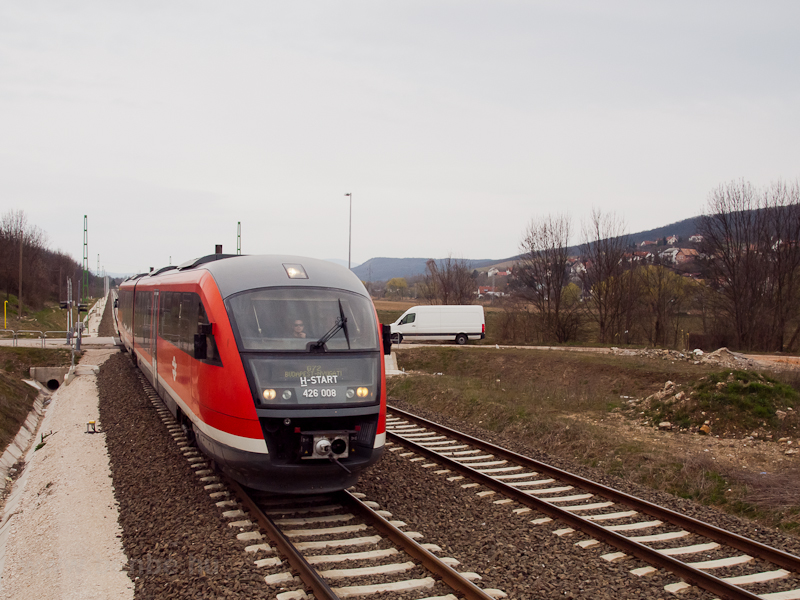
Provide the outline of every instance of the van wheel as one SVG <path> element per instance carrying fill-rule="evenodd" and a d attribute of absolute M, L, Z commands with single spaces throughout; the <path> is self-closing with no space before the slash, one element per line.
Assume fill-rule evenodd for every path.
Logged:
<path fill-rule="evenodd" d="M 402 340 L 402 335 L 398 333 L 396 333 L 391 335 L 391 340 L 392 344 L 397 344 L 397 345 L 401 344 Z"/>
<path fill-rule="evenodd" d="M 462 333 L 456 336 L 455 340 L 458 345 L 464 345 L 467 343 L 468 339 L 467 335 L 466 335 Z"/>

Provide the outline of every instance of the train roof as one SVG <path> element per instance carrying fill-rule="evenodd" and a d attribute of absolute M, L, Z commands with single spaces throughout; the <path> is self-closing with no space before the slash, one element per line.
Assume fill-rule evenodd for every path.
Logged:
<path fill-rule="evenodd" d="M 328 261 L 306 257 L 287 255 L 224 255 L 216 254 L 188 261 L 175 269 L 161 269 L 149 275 L 153 277 L 162 275 L 170 278 L 203 270 L 207 271 L 212 275 L 223 298 L 245 291 L 259 288 L 285 286 L 300 287 L 324 287 L 341 289 L 369 297 L 368 293 L 359 278 L 347 268 Z"/>

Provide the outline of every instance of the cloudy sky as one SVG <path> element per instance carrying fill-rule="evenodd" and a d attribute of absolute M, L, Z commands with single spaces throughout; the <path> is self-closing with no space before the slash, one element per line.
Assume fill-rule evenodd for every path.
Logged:
<path fill-rule="evenodd" d="M 633 233 L 699 214 L 712 188 L 741 177 L 759 186 L 800 177 L 800 3 L 760 1 L 582 2 L 430 0 L 309 2 L 170 0 L 125 2 L 28 0 L 0 4 L 0 212 L 21 208 L 48 236 L 51 248 L 82 258 L 83 214 L 88 215 L 90 265 L 111 272 L 134 272 L 212 252 L 216 243 L 233 253 L 241 220 L 243 253 L 282 253 L 348 259 L 348 191 L 353 197 L 353 265 L 375 256 L 504 258 L 517 253 L 523 230 L 534 216 L 567 211 L 578 226 L 594 207 L 619 214 Z"/>

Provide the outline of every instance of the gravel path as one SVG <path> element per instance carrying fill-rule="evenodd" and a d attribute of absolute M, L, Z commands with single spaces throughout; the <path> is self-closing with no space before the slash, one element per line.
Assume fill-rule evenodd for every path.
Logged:
<path fill-rule="evenodd" d="M 95 375 L 85 374 L 75 378 L 70 385 L 61 387 L 53 396 L 37 436 L 39 442 L 43 433 L 51 433 L 39 450 L 31 449 L 26 456 L 26 466 L 16 483 L 5 507 L 7 521 L 1 531 L 7 538 L 0 594 L 2 598 L 47 600 L 53 598 L 97 599 L 99 600 L 133 598 L 132 585 L 122 569 L 125 559 L 118 537 L 117 510 L 113 495 L 103 434 L 86 434 L 87 422 L 98 419 Z M 87 349 L 81 361 L 80 366 L 101 364 L 113 351 Z"/>

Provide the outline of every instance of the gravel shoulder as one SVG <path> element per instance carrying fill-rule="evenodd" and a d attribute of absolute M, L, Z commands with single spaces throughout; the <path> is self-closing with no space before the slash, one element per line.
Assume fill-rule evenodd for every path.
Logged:
<path fill-rule="evenodd" d="M 36 438 L 37 444 L 46 435 L 44 445 L 37 451 L 33 445 L 25 456 L 25 467 L 6 504 L 2 534 L 6 539 L 0 594 L 1 598 L 129 599 L 133 597 L 133 585 L 122 568 L 126 560 L 119 537 L 118 509 L 114 498 L 102 425 L 101 433 L 87 434 L 87 422 L 99 420 L 96 375 L 82 374 L 53 394 Z M 115 350 L 86 350 L 79 366 L 101 365 Z"/>

